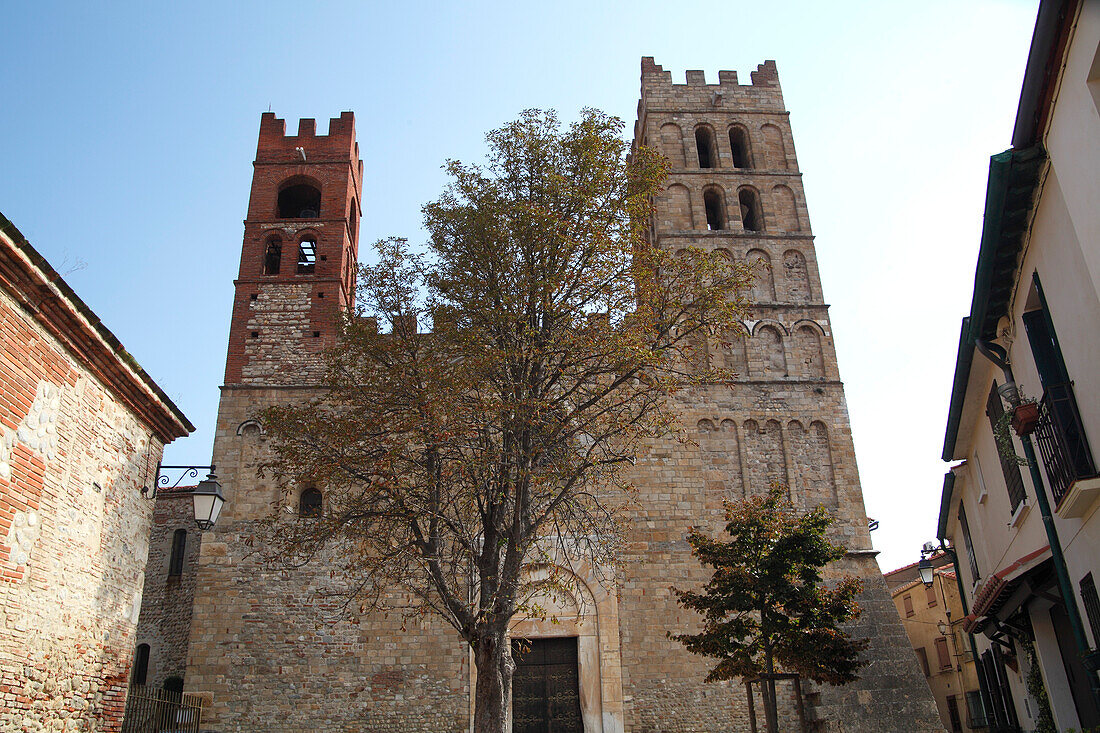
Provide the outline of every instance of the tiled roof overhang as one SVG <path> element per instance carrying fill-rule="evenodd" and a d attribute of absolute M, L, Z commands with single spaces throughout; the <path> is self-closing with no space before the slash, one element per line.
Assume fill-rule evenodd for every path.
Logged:
<path fill-rule="evenodd" d="M 944 461 L 956 460 L 955 449 L 976 340 L 991 340 L 996 338 L 997 322 L 1006 314 L 1015 285 L 1018 262 L 1046 155 L 1040 145 L 1021 150 L 1011 149 L 991 157 L 982 235 L 969 317 L 963 320 L 942 455 Z"/>
<path fill-rule="evenodd" d="M 1049 545 L 1044 546 L 1025 555 L 988 578 L 978 590 L 971 613 L 964 619 L 964 630 L 969 633 L 978 626 L 982 618 L 998 614 L 1023 582 L 1045 568 L 1049 568 L 1051 553 Z"/>

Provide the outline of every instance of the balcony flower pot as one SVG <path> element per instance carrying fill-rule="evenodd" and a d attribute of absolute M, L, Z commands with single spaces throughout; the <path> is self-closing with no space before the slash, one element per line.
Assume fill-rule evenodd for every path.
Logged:
<path fill-rule="evenodd" d="M 1023 437 L 1031 434 L 1035 429 L 1039 420 L 1039 404 L 1035 402 L 1023 402 L 1014 408 L 1011 420 L 1011 425 L 1014 431 L 1018 436 Z"/>

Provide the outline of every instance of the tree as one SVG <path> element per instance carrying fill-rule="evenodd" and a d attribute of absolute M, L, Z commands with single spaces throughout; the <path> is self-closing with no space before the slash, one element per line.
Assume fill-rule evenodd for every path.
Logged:
<path fill-rule="evenodd" d="M 860 610 L 854 599 L 862 589 L 859 579 L 844 577 L 830 587 L 823 587 L 822 567 L 845 556 L 844 548 L 829 542 L 825 536 L 832 519 L 824 507 L 802 514 L 796 513 L 782 487 L 773 487 L 768 494 L 725 503 L 728 541 L 719 541 L 693 528 L 688 537 L 694 555 L 715 572 L 701 592 L 675 590 L 680 604 L 703 615 L 703 630 L 697 634 L 669 634 L 692 652 L 720 660 L 708 674 L 705 681 L 765 677 L 764 694 L 768 731 L 778 730 L 774 677 L 778 669 L 837 686 L 858 679 L 857 671 L 866 663 L 858 658 L 869 642 L 853 639 L 837 625 L 858 618 Z"/>
<path fill-rule="evenodd" d="M 675 429 L 676 415 L 667 395 L 690 381 L 729 379 L 721 370 L 695 371 L 701 333 L 719 332 L 740 314 L 750 271 L 742 264 L 692 247 L 672 254 L 655 246 L 648 230 L 668 162 L 644 146 L 627 153 L 620 120 L 589 109 L 564 130 L 552 112 L 530 111 L 490 135 L 487 164 L 446 163 L 451 182 L 440 198 L 422 208 L 429 239 L 426 253 L 416 254 L 399 238 L 377 243 L 378 264 L 361 269 L 357 313 L 346 319 L 339 344 L 327 354 L 328 374 L 322 395 L 306 404 L 272 407 L 262 414 L 274 453 L 263 469 L 289 483 L 324 487 L 326 502 L 322 516 L 296 524 L 271 517 L 268 541 L 272 555 L 293 564 L 324 556 L 350 597 L 381 603 L 396 589 L 406 593 L 404 614 L 434 613 L 446 620 L 472 648 L 477 674 L 474 729 L 480 732 L 503 732 L 514 666 L 507 638 L 508 623 L 518 611 L 536 613 L 524 568 L 537 561 L 546 567 L 585 557 L 600 568 L 614 563 L 621 509 L 630 496 L 628 469 L 644 441 Z M 431 320 L 431 331 L 421 333 L 416 324 Z"/>

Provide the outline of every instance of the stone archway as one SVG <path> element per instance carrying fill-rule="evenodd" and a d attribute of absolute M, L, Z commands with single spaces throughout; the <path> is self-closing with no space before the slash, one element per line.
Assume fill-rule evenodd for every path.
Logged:
<path fill-rule="evenodd" d="M 525 582 L 530 590 L 526 605 L 528 612 L 517 615 L 509 632 L 511 639 L 550 639 L 576 636 L 581 714 L 585 733 L 624 733 L 621 658 L 619 638 L 617 598 L 604 588 L 586 561 L 568 565 L 534 565 L 527 569 Z M 473 713 L 473 690 L 476 683 L 476 670 L 471 660 L 471 724 Z"/>

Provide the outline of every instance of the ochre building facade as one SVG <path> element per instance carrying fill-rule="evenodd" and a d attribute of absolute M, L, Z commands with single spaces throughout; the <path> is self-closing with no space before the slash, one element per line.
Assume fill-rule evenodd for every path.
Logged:
<path fill-rule="evenodd" d="M 578 701 L 577 728 L 592 733 L 749 730 L 744 686 L 702 683 L 708 665 L 668 639 L 665 632 L 692 627 L 698 621 L 678 607 L 669 585 L 691 586 L 707 579 L 684 539 L 691 525 L 720 530 L 723 499 L 760 493 L 774 480 L 786 483 L 800 509 L 824 505 L 838 517 L 834 532 L 850 553 L 831 570 L 864 579 L 863 616 L 852 632 L 872 640 L 862 681 L 845 687 L 806 689 L 810 725 L 820 731 L 939 731 L 935 708 L 871 550 L 848 420 L 791 132 L 774 62 L 760 66 L 747 86 L 723 70 L 717 84 L 706 84 L 702 72 L 688 72 L 687 84 L 673 84 L 670 74 L 647 58 L 642 61 L 642 92 L 634 143 L 658 147 L 673 163 L 671 172 L 650 232 L 663 247 L 724 250 L 730 257 L 761 261 L 750 318 L 715 337 L 707 356 L 743 374 L 735 386 L 700 385 L 677 396 L 692 441 L 656 441 L 636 465 L 639 506 L 625 543 L 626 561 L 612 582 L 592 568 L 574 566 L 575 592 L 543 601 L 558 623 L 519 618 L 512 635 L 536 641 L 558 638 Z M 284 123 L 269 113 L 262 120 L 213 455 L 228 503 L 215 529 L 204 536 L 196 563 L 191 631 L 186 647 L 185 688 L 206 698 L 205 728 L 222 731 L 468 731 L 473 677 L 468 650 L 450 628 L 431 618 L 404 626 L 398 612 L 328 623 L 325 591 L 340 587 L 323 562 L 292 572 L 264 565 L 255 551 L 259 520 L 278 510 L 293 521 L 303 497 L 256 473 L 267 440 L 254 415 L 267 405 L 301 400 L 316 394 L 322 347 L 334 339 L 334 318 L 353 298 L 362 171 L 350 112 L 330 121 L 328 135 L 317 135 L 313 120 L 303 120 L 296 135 L 285 135 Z"/>

